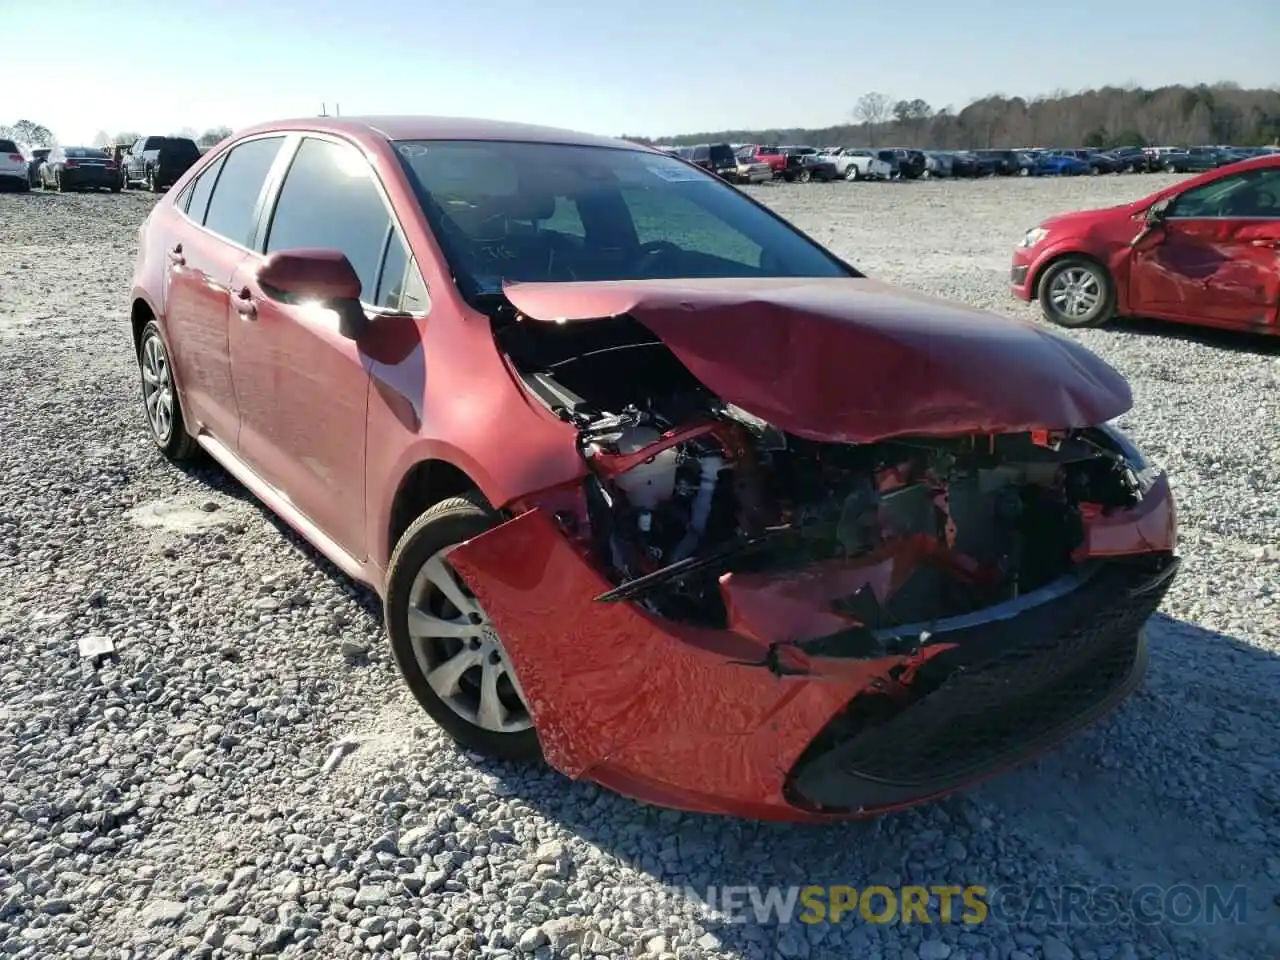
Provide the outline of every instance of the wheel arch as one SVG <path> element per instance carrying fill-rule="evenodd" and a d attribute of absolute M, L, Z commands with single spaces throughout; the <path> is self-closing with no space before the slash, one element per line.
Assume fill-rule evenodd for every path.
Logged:
<path fill-rule="evenodd" d="M 143 297 L 136 297 L 131 305 L 130 318 L 133 345 L 135 357 L 141 346 L 142 333 L 149 322 L 157 319 L 157 315 L 149 303 Z"/>
<path fill-rule="evenodd" d="M 403 475 L 397 487 L 387 514 L 385 529 L 386 541 L 379 545 L 379 561 L 384 564 L 388 561 L 397 543 L 414 520 L 432 506 L 446 499 L 469 493 L 483 493 L 481 486 L 469 473 L 449 460 L 434 457 L 417 461 Z"/>

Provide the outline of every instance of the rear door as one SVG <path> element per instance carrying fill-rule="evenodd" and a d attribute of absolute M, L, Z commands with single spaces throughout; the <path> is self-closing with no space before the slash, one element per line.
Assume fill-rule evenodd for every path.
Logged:
<path fill-rule="evenodd" d="M 1146 235 L 1134 249 L 1130 275 L 1130 308 L 1134 313 L 1191 322 L 1205 322 L 1250 328 L 1273 326 L 1280 320 L 1280 164 L 1227 175 L 1193 187 L 1174 197 L 1166 211 L 1163 226 Z"/>
<path fill-rule="evenodd" d="M 169 258 L 166 306 L 166 324 L 185 409 L 193 427 L 207 433 L 229 449 L 235 448 L 240 418 L 231 373 L 227 322 L 231 311 L 229 286 L 235 267 L 248 256 L 260 212 L 260 201 L 267 175 L 285 138 L 278 135 L 248 140 L 238 144 L 202 172 L 180 198 L 178 209 L 185 220 L 165 254 Z"/>
<path fill-rule="evenodd" d="M 336 249 L 348 256 L 362 282 L 362 298 L 368 311 L 399 310 L 406 285 L 407 248 L 380 181 L 363 155 L 345 141 L 309 134 L 301 139 L 284 175 L 260 248 L 264 251 L 239 265 L 232 282 L 234 307 L 230 341 L 232 370 L 241 412 L 240 454 L 261 477 L 279 490 L 328 537 L 359 561 L 368 557 L 365 529 L 365 430 L 370 383 L 369 362 L 357 343 L 341 335 L 330 312 L 267 298 L 256 282 L 255 271 L 268 254 L 280 250 L 306 248 Z"/>

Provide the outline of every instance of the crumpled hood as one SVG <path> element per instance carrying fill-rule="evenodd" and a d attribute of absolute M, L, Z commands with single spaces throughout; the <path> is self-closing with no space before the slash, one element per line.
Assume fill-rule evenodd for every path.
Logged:
<path fill-rule="evenodd" d="M 550 322 L 581 322 L 627 314 L 658 336 L 700 382 L 722 399 L 793 434 L 818 441 L 864 443 L 905 435 L 948 436 L 1089 427 L 1122 415 L 1133 405 L 1129 385 L 1115 369 L 1075 342 L 1034 324 L 974 310 L 867 279 L 713 279 L 511 284 L 503 291 L 515 308 L 531 319 Z"/>

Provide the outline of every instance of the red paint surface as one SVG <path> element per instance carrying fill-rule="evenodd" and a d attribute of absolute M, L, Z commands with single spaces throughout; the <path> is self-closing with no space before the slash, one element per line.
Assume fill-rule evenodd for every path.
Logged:
<path fill-rule="evenodd" d="M 867 279 L 710 280 L 513 284 L 505 290 L 512 303 L 529 317 L 547 321 L 582 321 L 628 313 L 658 336 L 701 382 L 723 399 L 798 436 L 829 442 L 872 442 L 909 433 L 942 436 L 1080 428 L 1118 417 L 1131 407 L 1132 395 L 1122 375 L 1084 348 L 1039 326 L 913 294 Z"/>

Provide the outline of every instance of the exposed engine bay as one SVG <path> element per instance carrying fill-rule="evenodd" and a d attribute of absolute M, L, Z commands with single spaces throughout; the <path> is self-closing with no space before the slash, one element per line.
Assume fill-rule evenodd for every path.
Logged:
<path fill-rule="evenodd" d="M 495 338 L 528 390 L 558 416 L 578 429 L 578 449 L 587 467 L 585 524 L 576 520 L 574 533 L 591 544 L 597 564 L 617 586 L 599 600 L 631 600 L 666 618 L 720 628 L 731 619 L 718 581 L 725 574 L 775 574 L 834 564 L 843 568 L 892 568 L 888 579 L 871 577 L 838 603 L 839 612 L 869 627 L 882 628 L 972 613 L 1040 588 L 1071 570 L 1087 516 L 1130 507 L 1141 499 L 1144 484 L 1123 441 L 1105 428 L 950 438 L 906 437 L 870 444 L 822 443 L 791 435 L 714 396 L 651 331 L 625 316 L 575 323 L 529 323 L 507 305 L 495 315 Z"/>

